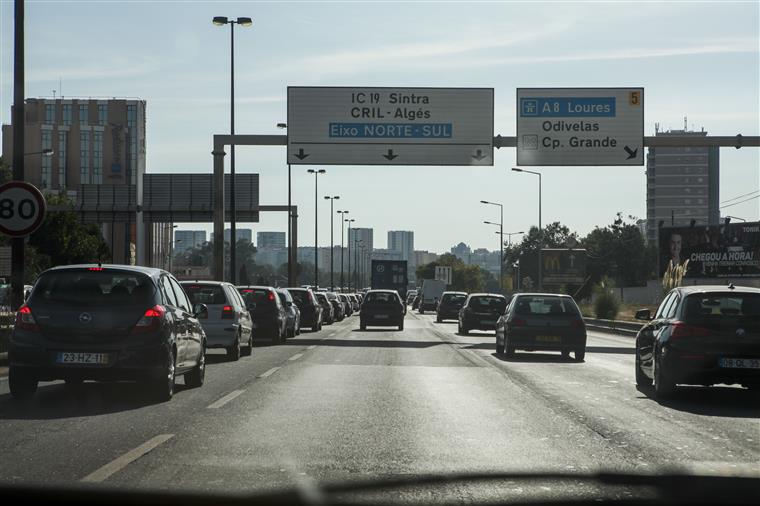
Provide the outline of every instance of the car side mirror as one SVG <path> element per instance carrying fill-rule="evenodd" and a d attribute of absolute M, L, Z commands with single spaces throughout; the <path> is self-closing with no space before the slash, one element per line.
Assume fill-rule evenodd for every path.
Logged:
<path fill-rule="evenodd" d="M 635 319 L 648 321 L 652 319 L 650 310 L 648 309 L 639 309 L 635 314 Z"/>
<path fill-rule="evenodd" d="M 208 319 L 208 309 L 206 305 L 202 303 L 194 304 L 193 310 L 193 314 L 196 318 L 203 319 Z"/>
<path fill-rule="evenodd" d="M 291 301 L 285 301 L 285 305 L 288 307 L 292 307 L 293 306 L 293 302 Z"/>

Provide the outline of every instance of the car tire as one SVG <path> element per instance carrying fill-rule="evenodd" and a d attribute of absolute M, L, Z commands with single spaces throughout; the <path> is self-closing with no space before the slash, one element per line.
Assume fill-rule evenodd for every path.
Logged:
<path fill-rule="evenodd" d="M 503 353 L 502 349 L 502 345 L 499 342 L 498 337 L 497 335 L 495 342 L 495 352 L 498 356 L 499 355 Z"/>
<path fill-rule="evenodd" d="M 424 314 L 424 308 L 420 307 L 419 310 L 419 314 Z"/>
<path fill-rule="evenodd" d="M 506 357 L 514 357 L 515 355 L 515 347 L 513 346 L 509 346 L 505 339 L 504 348 L 504 353 Z"/>
<path fill-rule="evenodd" d="M 460 334 L 465 336 L 469 335 L 469 329 L 466 327 L 462 326 L 461 328 L 460 326 Z"/>
<path fill-rule="evenodd" d="M 570 350 L 562 350 L 561 353 L 562 358 L 565 359 L 570 359 Z"/>
<path fill-rule="evenodd" d="M 362 331 L 366 331 L 367 327 L 364 323 L 360 323 L 360 330 Z"/>
<path fill-rule="evenodd" d="M 403 321 L 402 323 L 398 325 L 398 329 L 399 331 L 403 331 L 404 330 L 404 326 Z"/>
<path fill-rule="evenodd" d="M 201 348 L 200 356 L 198 360 L 198 364 L 189 372 L 185 373 L 184 378 L 185 385 L 190 388 L 197 388 L 202 386 L 205 380 L 206 352 L 205 343 Z M 246 348 L 249 355 L 250 353 L 250 348 Z"/>
<path fill-rule="evenodd" d="M 13 397 L 18 400 L 23 400 L 32 397 L 37 390 L 38 382 L 37 378 L 23 370 L 11 366 L 9 370 L 9 375 L 8 379 L 10 392 Z"/>
<path fill-rule="evenodd" d="M 437 316 L 436 319 L 436 323 L 442 323 L 442 319 L 441 318 Z"/>
<path fill-rule="evenodd" d="M 245 347 L 241 350 L 241 354 L 244 356 L 249 356 L 252 354 L 253 344 L 253 336 L 251 331 L 248 342 Z"/>
<path fill-rule="evenodd" d="M 575 360 L 578 362 L 584 362 L 585 358 L 585 352 L 586 354 L 585 347 L 584 348 L 580 348 L 575 350 L 574 352 Z"/>
<path fill-rule="evenodd" d="M 637 386 L 643 388 L 648 388 L 652 386 L 653 380 L 646 375 L 642 369 L 640 362 L 638 357 L 636 357 L 635 364 L 635 378 Z"/>
<path fill-rule="evenodd" d="M 167 358 L 167 364 L 165 369 L 161 378 L 154 382 L 154 391 L 156 399 L 161 402 L 165 402 L 171 400 L 175 392 L 176 378 L 176 357 L 174 351 L 172 350 Z"/>
<path fill-rule="evenodd" d="M 673 396 L 676 390 L 676 383 L 669 378 L 667 374 L 663 369 L 660 363 L 659 353 L 655 359 L 654 378 L 653 382 L 655 395 L 659 399 L 665 399 Z"/>
<path fill-rule="evenodd" d="M 234 343 L 230 346 L 226 348 L 227 357 L 229 361 L 239 361 L 241 354 L 241 348 L 240 343 L 239 336 L 237 336 Z"/>

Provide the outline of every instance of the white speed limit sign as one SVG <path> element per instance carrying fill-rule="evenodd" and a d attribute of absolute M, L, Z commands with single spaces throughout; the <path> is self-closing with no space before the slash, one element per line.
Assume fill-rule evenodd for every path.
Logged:
<path fill-rule="evenodd" d="M 44 219 L 46 208 L 46 203 L 43 195 L 34 185 L 20 181 L 11 181 L 0 186 L 0 232 L 6 235 L 14 237 L 22 237 L 30 234 L 38 228 Z"/>

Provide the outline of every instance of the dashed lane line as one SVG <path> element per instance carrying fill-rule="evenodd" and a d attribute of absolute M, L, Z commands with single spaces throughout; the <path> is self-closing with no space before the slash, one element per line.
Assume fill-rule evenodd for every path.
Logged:
<path fill-rule="evenodd" d="M 276 372 L 282 367 L 278 366 L 270 369 L 259 376 L 259 378 L 265 378 L 270 376 Z"/>
<path fill-rule="evenodd" d="M 163 434 L 154 437 L 146 442 L 105 465 L 92 473 L 82 478 L 81 482 L 97 483 L 102 482 L 131 463 L 148 453 L 174 436 L 173 434 Z"/>
<path fill-rule="evenodd" d="M 211 404 L 206 409 L 217 409 L 223 406 L 245 392 L 245 390 L 234 390 L 228 394 Z"/>

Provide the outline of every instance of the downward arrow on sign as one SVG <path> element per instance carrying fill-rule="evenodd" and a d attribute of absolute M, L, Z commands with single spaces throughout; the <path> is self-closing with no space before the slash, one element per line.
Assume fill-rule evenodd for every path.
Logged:
<path fill-rule="evenodd" d="M 300 148 L 298 153 L 294 155 L 297 158 L 301 160 L 304 160 L 307 156 L 308 158 L 309 154 L 305 154 L 303 148 Z"/>
<path fill-rule="evenodd" d="M 638 148 L 632 150 L 627 146 L 625 146 L 624 149 L 628 154 L 629 156 L 628 155 L 627 159 L 632 159 L 636 157 L 637 155 Z"/>
<path fill-rule="evenodd" d="M 384 157 L 388 160 L 390 161 L 397 157 L 398 157 L 398 155 L 394 155 L 392 149 L 389 149 L 387 153 L 388 154 L 381 155 Z"/>
<path fill-rule="evenodd" d="M 479 161 L 487 157 L 487 155 L 483 155 L 481 149 L 477 149 L 475 155 L 472 155 L 472 159 L 473 158 Z"/>

